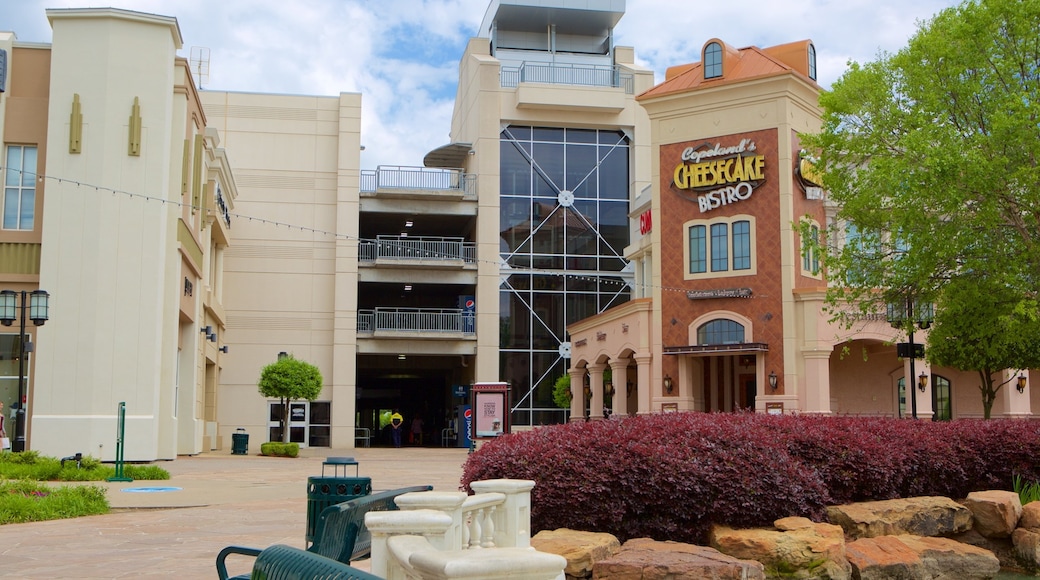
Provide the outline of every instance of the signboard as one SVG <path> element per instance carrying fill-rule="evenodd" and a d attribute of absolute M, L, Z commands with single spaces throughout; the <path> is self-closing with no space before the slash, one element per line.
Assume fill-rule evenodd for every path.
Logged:
<path fill-rule="evenodd" d="M 509 427 L 508 422 L 509 413 L 508 404 L 508 397 L 509 385 L 505 383 L 477 383 L 472 386 L 472 403 L 474 434 L 476 438 L 485 438 L 496 437 L 508 432 Z"/>
<path fill-rule="evenodd" d="M 687 298 L 692 300 L 726 298 L 748 298 L 752 296 L 752 289 L 746 287 L 742 288 L 716 289 L 704 290 L 687 290 Z"/>
<path fill-rule="evenodd" d="M 766 408 L 766 414 L 773 415 L 782 415 L 784 410 L 784 402 L 768 402 L 765 404 Z"/>
<path fill-rule="evenodd" d="M 466 385 L 453 385 L 453 396 L 457 398 L 465 398 L 468 394 Z"/>
<path fill-rule="evenodd" d="M 706 213 L 714 209 L 749 199 L 755 189 L 764 182 L 765 156 L 756 153 L 756 143 L 746 138 L 733 145 L 705 142 L 699 145 L 685 148 L 681 156 L 681 162 L 673 169 L 673 186 L 681 192 L 688 190 L 694 193 L 689 199 L 697 201 L 701 213 Z"/>

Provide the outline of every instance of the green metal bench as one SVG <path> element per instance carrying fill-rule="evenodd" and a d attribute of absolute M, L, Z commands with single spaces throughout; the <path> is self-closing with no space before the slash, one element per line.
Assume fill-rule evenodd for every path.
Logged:
<path fill-rule="evenodd" d="M 377 493 L 360 497 L 325 508 L 320 514 L 316 523 L 314 542 L 305 551 L 345 564 L 369 554 L 371 549 L 371 536 L 364 524 L 365 514 L 371 511 L 390 511 L 398 509 L 394 501 L 396 497 L 405 493 L 427 491 L 432 490 L 432 486 L 411 486 Z M 219 552 L 216 559 L 216 568 L 220 580 L 229 580 L 225 561 L 228 556 L 233 554 L 257 557 L 267 550 L 238 546 L 228 546 Z M 244 580 L 251 577 L 248 575 L 233 576 L 233 580 Z M 254 565 L 252 577 L 256 578 L 256 569 Z"/>
<path fill-rule="evenodd" d="M 249 578 L 257 580 L 311 580 L 317 578 L 328 580 L 382 580 L 377 576 L 314 553 L 285 545 L 274 545 L 258 552 Z M 222 569 L 222 561 L 218 560 L 218 574 Z M 226 570 L 220 577 L 226 577 Z"/>

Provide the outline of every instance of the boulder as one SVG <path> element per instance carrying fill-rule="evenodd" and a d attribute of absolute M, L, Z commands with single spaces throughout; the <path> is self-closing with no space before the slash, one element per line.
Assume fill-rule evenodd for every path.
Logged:
<path fill-rule="evenodd" d="M 913 536 L 915 535 L 901 535 L 896 537 L 919 555 L 929 575 L 925 577 L 937 580 L 990 580 L 1000 571 L 1000 564 L 996 556 L 991 552 L 982 548 L 961 543 L 948 538 Z"/>
<path fill-rule="evenodd" d="M 846 555 L 853 569 L 853 577 L 859 580 L 915 579 L 928 577 L 925 565 L 918 553 L 894 536 L 881 536 L 876 538 L 865 538 L 849 542 L 846 546 Z"/>
<path fill-rule="evenodd" d="M 1012 541 L 1014 548 L 1014 554 L 1018 559 L 1018 563 L 1028 570 L 1036 570 L 1040 569 L 1040 530 L 1023 528 L 1020 527 L 1013 532 L 1012 537 Z"/>
<path fill-rule="evenodd" d="M 555 530 L 543 530 L 530 539 L 531 546 L 538 551 L 560 555 L 568 561 L 564 571 L 567 579 L 591 578 L 593 572 L 594 564 L 599 561 L 611 557 L 619 551 L 621 546 L 619 541 L 613 534 L 580 531 L 564 528 Z"/>
<path fill-rule="evenodd" d="M 826 507 L 829 521 L 842 527 L 847 535 L 854 539 L 905 534 L 924 536 L 948 536 L 972 529 L 972 514 L 966 507 L 948 498 L 927 496 L 910 498 L 865 502 Z"/>
<path fill-rule="evenodd" d="M 778 529 L 765 529 L 761 528 L 740 530 L 718 526 L 711 531 L 710 545 L 723 553 L 736 558 L 761 562 L 769 573 L 788 574 L 801 578 L 818 578 L 841 579 L 851 578 L 851 566 L 846 558 L 844 533 L 840 527 L 824 523 L 816 523 L 804 518 L 784 518 L 773 523 Z"/>
<path fill-rule="evenodd" d="M 678 580 L 682 579 L 699 580 L 709 578 L 713 580 L 756 580 L 765 578 L 763 565 L 758 562 L 733 558 L 711 548 L 669 541 L 657 541 L 647 538 L 629 540 L 615 556 L 595 562 L 592 579 L 617 580 Z"/>
<path fill-rule="evenodd" d="M 969 493 L 963 503 L 973 514 L 973 528 L 981 535 L 988 538 L 1008 538 L 1017 526 L 1023 510 L 1018 494 L 1012 491 L 990 490 Z"/>
<path fill-rule="evenodd" d="M 1019 528 L 1024 528 L 1032 530 L 1040 530 L 1040 501 L 1035 501 L 1023 505 L 1022 514 L 1018 524 Z"/>

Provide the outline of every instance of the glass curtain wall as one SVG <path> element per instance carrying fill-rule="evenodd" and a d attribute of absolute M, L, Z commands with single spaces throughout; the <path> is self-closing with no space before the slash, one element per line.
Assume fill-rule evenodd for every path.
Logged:
<path fill-rule="evenodd" d="M 567 411 L 555 406 L 552 396 L 553 383 L 569 369 L 569 340 L 565 326 L 630 300 L 630 290 L 623 252 L 629 241 L 629 189 L 630 153 L 628 140 L 622 131 L 510 126 L 501 133 L 500 236 L 502 279 L 500 294 L 501 380 L 509 382 L 513 425 L 540 425 L 567 421 Z"/>

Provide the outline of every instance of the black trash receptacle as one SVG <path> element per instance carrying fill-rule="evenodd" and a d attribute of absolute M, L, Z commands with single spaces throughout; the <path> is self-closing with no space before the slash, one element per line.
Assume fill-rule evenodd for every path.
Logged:
<path fill-rule="evenodd" d="M 236 432 L 232 434 L 232 454 L 239 454 L 243 455 L 247 454 L 248 448 L 248 442 L 249 436 L 247 432 L 245 432 L 244 428 L 238 428 Z"/>
<path fill-rule="evenodd" d="M 322 475 L 308 478 L 307 492 L 308 497 L 305 542 L 308 547 L 313 542 L 318 518 L 324 508 L 340 503 L 371 494 L 372 488 L 370 477 L 357 477 L 357 462 L 351 457 L 329 457 L 323 464 Z M 355 467 L 355 477 L 346 477 L 346 469 L 349 465 Z M 333 476 L 325 476 L 325 469 L 330 465 L 333 469 Z M 339 472 L 339 467 L 343 467 L 342 477 Z"/>

